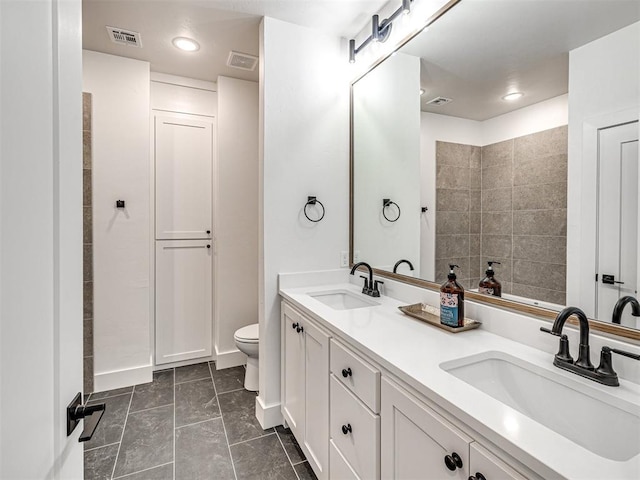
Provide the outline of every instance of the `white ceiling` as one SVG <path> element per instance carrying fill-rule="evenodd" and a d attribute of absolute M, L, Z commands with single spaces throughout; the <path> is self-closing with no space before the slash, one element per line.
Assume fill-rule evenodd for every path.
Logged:
<path fill-rule="evenodd" d="M 403 47 L 402 51 L 422 58 L 421 85 L 426 91 L 421 100 L 421 109 L 426 111 L 476 120 L 483 120 L 566 93 L 568 89 L 568 51 L 640 20 L 640 0 L 463 0 L 428 29 Z M 437 96 L 452 97 L 453 102 L 439 107 L 425 106 L 425 102 Z M 501 97 L 513 90 L 521 91 L 526 95 L 516 102 L 505 102 Z"/>
<path fill-rule="evenodd" d="M 83 0 L 83 48 L 151 62 L 151 71 L 178 75 L 204 80 L 215 81 L 219 75 L 258 81 L 258 68 L 251 72 L 225 66 L 231 50 L 258 56 L 259 50 L 259 24 L 262 17 L 267 16 L 303 26 L 320 29 L 327 33 L 348 38 L 355 36 L 387 0 Z M 142 48 L 131 47 L 110 42 L 106 29 L 107 25 L 141 33 Z M 171 40 L 178 35 L 196 39 L 201 45 L 200 51 L 190 53 L 182 52 L 173 47 Z"/>

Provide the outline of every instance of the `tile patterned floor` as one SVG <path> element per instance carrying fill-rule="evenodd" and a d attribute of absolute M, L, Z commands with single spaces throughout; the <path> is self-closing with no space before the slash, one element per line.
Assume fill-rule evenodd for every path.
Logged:
<path fill-rule="evenodd" d="M 197 480 L 201 479 L 258 480 L 266 479 L 317 480 L 290 430 L 280 427 L 263 431 L 255 417 L 255 394 L 243 389 L 244 367 L 238 367 L 217 371 L 213 362 L 154 372 L 152 383 L 105 392 L 91 394 L 87 403 L 106 403 L 107 409 L 94 437 L 85 444 L 85 480 Z"/>

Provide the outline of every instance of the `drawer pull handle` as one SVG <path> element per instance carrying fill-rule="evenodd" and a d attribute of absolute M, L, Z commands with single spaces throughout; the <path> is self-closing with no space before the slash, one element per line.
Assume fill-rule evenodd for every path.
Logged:
<path fill-rule="evenodd" d="M 342 376 L 345 378 L 349 377 L 347 376 L 352 376 L 352 372 L 351 368 L 346 368 L 348 369 L 342 369 Z"/>
<path fill-rule="evenodd" d="M 450 471 L 455 471 L 457 467 L 458 468 L 462 468 L 463 467 L 463 463 L 461 457 L 455 452 L 454 451 L 451 455 L 447 455 L 444 457 L 444 461 L 446 466 Z"/>
<path fill-rule="evenodd" d="M 476 472 L 475 476 L 471 476 L 467 479 L 470 480 L 486 480 L 486 478 L 482 473 L 478 472 Z"/>
<path fill-rule="evenodd" d="M 350 424 L 346 424 L 348 425 L 342 425 L 342 427 L 341 428 L 344 435 L 347 435 L 352 432 L 352 428 Z"/>
<path fill-rule="evenodd" d="M 302 325 L 301 325 L 297 327 L 296 330 L 299 333 L 303 332 L 304 330 Z"/>

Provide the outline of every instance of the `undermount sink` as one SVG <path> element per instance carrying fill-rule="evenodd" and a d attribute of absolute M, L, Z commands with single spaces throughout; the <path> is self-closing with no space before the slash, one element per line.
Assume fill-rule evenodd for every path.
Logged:
<path fill-rule="evenodd" d="M 364 298 L 346 290 L 332 290 L 330 291 L 314 292 L 307 294 L 322 303 L 336 310 L 347 310 L 375 306 L 380 305 L 375 301 Z"/>
<path fill-rule="evenodd" d="M 447 372 L 515 410 L 596 454 L 615 461 L 627 461 L 640 453 L 640 406 L 588 386 L 507 354 L 499 352 L 484 352 L 484 353 L 442 363 L 440 367 Z M 517 419 L 505 419 L 505 427 L 517 430 Z"/>

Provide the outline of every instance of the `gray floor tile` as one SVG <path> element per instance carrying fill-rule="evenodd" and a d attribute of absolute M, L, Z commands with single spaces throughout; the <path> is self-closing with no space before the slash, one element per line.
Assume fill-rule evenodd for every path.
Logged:
<path fill-rule="evenodd" d="M 133 393 L 133 397 L 131 405 L 130 412 L 134 412 L 150 408 L 167 405 L 174 403 L 174 376 L 173 369 L 155 372 L 154 371 L 152 383 L 136 385 Z"/>
<path fill-rule="evenodd" d="M 294 468 L 298 476 L 299 480 L 318 480 L 310 465 L 306 460 L 305 462 L 295 465 Z"/>
<path fill-rule="evenodd" d="M 276 427 L 276 431 L 292 464 L 296 464 L 307 460 L 303 452 L 293 434 L 289 428 L 285 428 L 281 425 Z"/>
<path fill-rule="evenodd" d="M 172 462 L 168 464 L 156 467 L 146 470 L 121 477 L 117 477 L 123 480 L 173 480 L 173 473 L 174 467 Z"/>
<path fill-rule="evenodd" d="M 95 392 L 91 393 L 90 400 L 91 401 L 102 399 L 109 397 L 120 395 L 127 393 L 131 393 L 133 390 L 133 386 L 128 386 L 130 387 L 125 387 L 117 389 L 107 391 L 99 392 Z"/>
<path fill-rule="evenodd" d="M 245 390 L 240 390 L 218 395 L 218 401 L 224 421 L 229 443 L 232 444 L 261 436 L 274 431 L 273 429 L 263 430 L 255 416 L 255 404 L 256 394 Z"/>
<path fill-rule="evenodd" d="M 234 473 L 221 417 L 212 420 L 176 429 L 176 443 L 175 447 L 176 463 L 175 475 L 176 480 L 225 479 L 234 479 Z"/>
<path fill-rule="evenodd" d="M 169 405 L 139 412 L 133 413 L 128 416 L 114 475 L 121 476 L 164 464 L 173 461 L 173 439 L 174 427 L 173 423 L 174 411 L 173 405 Z"/>
<path fill-rule="evenodd" d="M 213 385 L 211 378 L 202 380 L 175 385 L 175 415 L 176 427 L 187 425 L 221 416 Z"/>
<path fill-rule="evenodd" d="M 207 378 L 211 378 L 211 374 L 208 367 L 208 362 L 203 363 L 175 368 L 175 384 L 196 380 Z"/>
<path fill-rule="evenodd" d="M 106 409 L 104 414 L 94 434 L 92 439 L 84 443 L 84 448 L 87 449 L 108 445 L 120 441 L 122 434 L 131 397 L 131 393 L 127 394 L 111 397 L 94 401 L 91 399 L 87 404 L 105 403 Z"/>
<path fill-rule="evenodd" d="M 84 459 L 84 480 L 111 480 L 114 465 L 116 460 L 119 444 L 113 444 L 85 452 Z"/>
<path fill-rule="evenodd" d="M 221 370 L 215 370 L 215 365 L 211 365 L 211 368 L 216 390 L 218 394 L 240 389 L 244 389 L 244 382 L 245 368 L 242 366 L 234 367 Z"/>
<path fill-rule="evenodd" d="M 233 457 L 238 480 L 257 480 L 285 479 L 297 480 L 296 474 L 288 460 L 276 435 L 273 434 L 268 436 L 255 439 L 235 445 L 231 446 L 231 453 Z"/>

